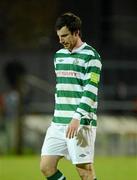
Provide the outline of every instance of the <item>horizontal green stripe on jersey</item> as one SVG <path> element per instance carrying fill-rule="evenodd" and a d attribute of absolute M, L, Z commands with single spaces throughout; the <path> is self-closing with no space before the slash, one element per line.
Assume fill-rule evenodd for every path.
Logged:
<path fill-rule="evenodd" d="M 80 79 L 78 79 L 71 77 L 65 78 L 67 77 L 63 78 L 65 77 L 57 77 L 56 81 L 57 79 L 57 83 L 70 84 L 78 84 L 82 86 L 84 82 Z"/>
<path fill-rule="evenodd" d="M 56 102 L 55 109 L 57 110 L 70 111 L 76 111 L 76 110 L 78 106 L 79 105 L 75 105 L 71 104 L 72 105 L 68 104 L 57 104 Z"/>
<path fill-rule="evenodd" d="M 67 63 L 69 64 L 57 64 L 56 67 L 57 70 L 65 70 L 63 71 L 67 70 L 71 71 L 72 70 L 78 72 L 84 73 L 85 72 L 85 68 L 77 65 L 71 64 Z"/>
<path fill-rule="evenodd" d="M 71 91 L 59 91 L 61 90 L 57 91 L 57 96 L 60 97 L 67 97 L 80 98 L 82 96 L 83 92 Z"/>
<path fill-rule="evenodd" d="M 71 120 L 71 118 L 68 118 L 64 117 L 66 118 L 62 117 L 54 117 L 52 121 L 55 123 L 64 124 L 69 124 Z M 79 124 L 84 125 L 88 125 L 97 126 L 97 120 L 92 119 L 92 120 L 87 119 L 85 118 L 86 119 L 81 119 L 81 123 Z"/>
<path fill-rule="evenodd" d="M 90 117 L 96 117 L 97 108 L 98 100 L 98 86 L 100 78 L 101 68 L 101 60 L 99 54 L 90 46 L 85 43 L 79 48 L 74 50 L 75 51 L 70 52 L 66 49 L 61 49 L 56 52 L 54 62 L 55 66 L 56 80 L 56 88 L 55 109 L 53 122 L 58 123 L 64 124 L 68 124 L 72 120 L 73 116 L 79 118 L 81 124 L 86 125 L 92 124 L 93 126 L 97 126 L 96 119 Z"/>

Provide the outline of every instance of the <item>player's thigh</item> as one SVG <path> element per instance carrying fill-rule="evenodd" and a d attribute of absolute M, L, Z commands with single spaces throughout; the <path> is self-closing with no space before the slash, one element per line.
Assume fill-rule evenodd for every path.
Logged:
<path fill-rule="evenodd" d="M 47 171 L 49 169 L 56 169 L 58 164 L 58 162 L 62 157 L 63 156 L 51 155 L 43 155 L 42 157 L 41 155 L 40 167 L 41 171 Z"/>
<path fill-rule="evenodd" d="M 65 137 L 64 132 L 64 127 L 59 125 L 54 125 L 54 124 L 50 126 L 47 131 L 43 144 L 41 152 L 41 155 L 44 156 L 50 155 L 55 156 L 53 155 L 58 156 L 65 156 L 67 149 Z"/>

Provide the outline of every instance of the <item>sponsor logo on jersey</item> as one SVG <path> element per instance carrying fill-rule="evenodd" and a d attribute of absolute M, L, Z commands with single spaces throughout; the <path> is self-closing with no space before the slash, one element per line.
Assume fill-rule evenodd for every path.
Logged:
<path fill-rule="evenodd" d="M 69 71 L 58 71 L 60 72 L 56 72 L 58 78 L 59 77 L 76 77 L 77 76 L 77 72 Z"/>

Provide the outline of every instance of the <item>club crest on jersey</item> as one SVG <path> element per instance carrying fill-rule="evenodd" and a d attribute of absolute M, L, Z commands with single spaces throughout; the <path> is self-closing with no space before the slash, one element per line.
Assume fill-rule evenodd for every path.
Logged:
<path fill-rule="evenodd" d="M 78 59 L 75 59 L 73 62 L 73 64 L 77 65 L 79 63 Z"/>

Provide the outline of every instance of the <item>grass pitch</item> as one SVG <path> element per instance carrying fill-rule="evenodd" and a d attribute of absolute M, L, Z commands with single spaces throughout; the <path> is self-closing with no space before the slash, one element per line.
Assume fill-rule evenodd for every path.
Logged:
<path fill-rule="evenodd" d="M 17 180 L 42 180 L 46 179 L 41 175 L 39 168 L 39 165 L 40 157 L 36 156 L 0 156 L 0 180 L 10 180 L 8 179 Z M 98 180 L 136 180 L 137 178 L 137 157 L 96 157 L 95 160 L 95 167 Z M 60 161 L 59 167 L 60 169 L 64 174 L 67 178 L 67 180 L 80 180 L 74 166 L 68 161 L 64 159 Z"/>

